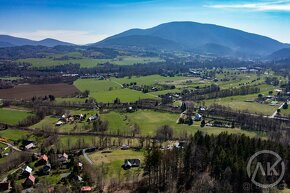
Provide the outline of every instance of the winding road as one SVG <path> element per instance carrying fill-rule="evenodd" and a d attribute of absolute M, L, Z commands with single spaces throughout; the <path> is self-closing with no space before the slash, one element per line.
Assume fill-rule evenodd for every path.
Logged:
<path fill-rule="evenodd" d="M 93 162 L 89 157 L 86 152 L 87 149 L 83 149 L 82 151 L 83 155 L 85 158 L 89 163 L 89 164 L 93 165 Z"/>

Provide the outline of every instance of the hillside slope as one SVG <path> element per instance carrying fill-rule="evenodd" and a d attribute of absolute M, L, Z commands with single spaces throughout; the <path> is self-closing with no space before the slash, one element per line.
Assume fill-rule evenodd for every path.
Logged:
<path fill-rule="evenodd" d="M 233 54 L 253 56 L 263 56 L 268 55 L 280 49 L 287 47 L 287 45 L 273 39 L 263 36 L 246 32 L 240 30 L 209 24 L 204 24 L 193 22 L 170 22 L 147 29 L 132 29 L 110 37 L 102 41 L 96 43 L 95 46 L 110 47 L 127 47 L 129 44 L 138 48 L 146 48 L 150 49 L 151 43 L 153 38 L 161 38 L 164 42 L 166 39 L 168 44 L 162 44 L 161 49 L 172 49 L 172 46 L 177 45 L 174 50 L 201 50 L 206 53 L 207 52 L 211 53 L 214 49 L 223 48 L 221 55 L 222 54 Z M 142 41 L 136 40 L 136 36 L 143 36 Z M 155 46 L 159 42 L 154 42 L 153 45 Z"/>

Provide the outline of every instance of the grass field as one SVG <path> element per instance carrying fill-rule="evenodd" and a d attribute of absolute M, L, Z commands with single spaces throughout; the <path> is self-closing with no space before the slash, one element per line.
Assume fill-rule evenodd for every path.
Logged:
<path fill-rule="evenodd" d="M 280 105 L 279 103 L 277 106 L 271 106 L 268 104 L 262 104 L 255 102 L 247 102 L 247 100 L 252 100 L 258 97 L 258 92 L 257 94 L 243 95 L 237 96 L 233 96 L 215 99 L 205 100 L 205 104 L 208 105 L 215 103 L 232 108 L 236 110 L 244 110 L 248 111 L 252 113 L 268 115 L 272 115 L 277 109 Z M 269 90 L 274 90 L 272 86 L 265 86 L 262 92 L 259 92 L 266 95 L 267 95 Z"/>
<path fill-rule="evenodd" d="M 133 77 L 115 78 L 111 78 L 111 80 L 117 82 L 121 84 L 126 83 L 135 82 L 139 85 L 152 85 L 157 83 L 162 84 L 171 84 L 178 85 L 187 80 L 198 81 L 198 80 L 199 79 L 195 78 L 180 76 L 168 77 L 157 75 L 151 75 L 147 76 L 142 76 L 138 77 L 134 76 Z"/>
<path fill-rule="evenodd" d="M 290 116 L 290 107 L 287 109 L 285 109 L 281 108 L 281 115 L 284 116 Z"/>
<path fill-rule="evenodd" d="M 124 162 L 125 159 L 141 159 L 141 165 L 144 159 L 144 152 L 140 151 L 126 150 L 115 149 L 117 150 L 111 150 L 111 153 L 97 152 L 90 154 L 89 155 L 89 156 L 97 167 L 101 166 L 106 168 L 107 172 L 106 173 L 107 177 L 118 177 L 122 179 L 122 178 L 129 177 L 132 175 L 138 176 L 142 173 L 142 169 L 140 168 L 132 168 L 129 170 L 123 170 L 121 167 Z"/>
<path fill-rule="evenodd" d="M 176 124 L 176 121 L 179 116 L 178 114 L 164 113 L 146 110 L 140 110 L 134 113 L 128 114 L 127 114 L 129 122 L 138 124 L 140 126 L 141 134 L 146 136 L 147 135 L 155 135 L 156 133 L 157 128 L 158 128 L 164 125 L 168 125 L 173 128 L 174 135 L 177 136 L 185 134 L 185 133 L 190 134 L 194 134 L 199 130 L 200 130 L 206 133 L 211 134 L 217 135 L 223 132 L 226 132 L 230 134 L 244 134 L 251 137 L 260 137 L 261 135 L 255 132 L 252 132 L 239 129 L 220 128 L 212 127 L 207 127 L 201 128 L 200 126 L 200 122 L 194 122 L 194 124 L 190 126 L 183 124 Z"/>
<path fill-rule="evenodd" d="M 14 129 L 8 129 L 4 130 L 1 130 L 0 132 L 0 136 L 4 138 L 6 138 L 13 141 L 21 140 L 21 139 L 29 137 L 30 139 L 31 137 L 31 133 L 27 131 L 18 130 Z"/>
<path fill-rule="evenodd" d="M 51 57 L 49 58 L 34 58 L 20 59 L 16 61 L 20 62 L 24 62 L 32 64 L 32 66 L 37 68 L 50 67 L 59 65 L 72 64 L 80 64 L 81 69 L 82 68 L 90 68 L 95 67 L 100 64 L 110 63 L 118 65 L 131 65 L 139 63 L 141 64 L 155 62 L 159 62 L 163 61 L 163 60 L 157 57 L 149 57 L 129 56 L 119 56 L 119 57 L 112 59 L 98 59 L 86 58 L 84 57 L 80 59 L 76 59 L 58 60 L 53 60 L 55 59 Z"/>
<path fill-rule="evenodd" d="M 12 125 L 16 125 L 21 121 L 28 117 L 29 116 L 33 114 L 31 113 L 26 111 L 13 109 L 5 108 L 0 108 L 0 123 L 2 123 Z"/>
<path fill-rule="evenodd" d="M 118 98 L 123 102 L 131 102 L 136 101 L 140 99 L 151 98 L 156 98 L 156 96 L 147 93 L 147 94 L 137 91 L 125 88 L 123 88 L 116 82 L 112 80 L 108 80 L 88 79 L 80 79 L 76 81 L 75 81 L 74 85 L 79 89 L 82 91 L 87 90 L 91 91 L 90 92 L 90 96 L 94 98 L 99 102 L 112 102 L 117 98 Z"/>
<path fill-rule="evenodd" d="M 194 122 L 194 124 L 190 126 L 185 124 L 177 124 L 176 121 L 179 117 L 179 114 L 175 114 L 169 113 L 159 112 L 148 110 L 139 110 L 132 113 L 124 113 L 112 111 L 105 113 L 100 114 L 100 119 L 108 121 L 108 126 L 109 128 L 107 132 L 117 134 L 115 133 L 132 134 L 132 126 L 136 124 L 140 127 L 140 133 L 137 135 L 146 136 L 155 136 L 158 128 L 165 125 L 169 125 L 173 130 L 173 134 L 175 137 L 180 136 L 187 134 L 195 134 L 199 130 L 207 133 L 216 135 L 222 132 L 227 132 L 230 134 L 244 134 L 251 137 L 266 137 L 257 133 L 238 129 L 208 127 L 200 128 L 200 122 Z M 39 129 L 47 127 L 48 128 L 56 129 L 63 132 L 86 132 L 91 131 L 92 125 L 85 121 L 81 122 L 69 123 L 62 126 L 55 126 L 55 124 L 58 120 L 58 118 L 48 116 L 44 119 L 35 125 L 31 126 L 31 128 Z M 81 141 L 91 145 L 94 142 L 93 137 L 87 136 Z M 83 113 L 83 114 L 88 113 L 88 116 L 96 113 L 92 111 L 87 112 L 87 111 L 80 110 L 79 112 L 73 111 L 71 112 L 72 114 Z M 80 139 L 78 138 L 71 140 L 72 145 L 73 144 Z"/>
<path fill-rule="evenodd" d="M 127 77 L 121 78 L 112 78 L 107 80 L 89 79 L 79 79 L 73 83 L 80 91 L 89 90 L 90 92 L 90 96 L 94 98 L 99 102 L 113 102 L 114 99 L 118 97 L 122 102 L 133 102 L 140 99 L 154 98 L 158 98 L 158 95 L 173 92 L 181 92 L 181 90 L 179 89 L 189 85 L 184 85 L 185 80 L 190 80 L 194 81 L 199 82 L 199 79 L 187 77 L 178 76 L 172 77 L 165 77 L 158 75 L 150 75 L 152 76 L 130 77 L 132 78 Z M 135 81 L 139 85 L 144 85 L 165 84 L 170 84 L 175 85 L 180 88 L 169 90 L 160 91 L 147 93 L 142 93 L 142 92 L 126 88 L 122 88 L 122 84 L 126 83 L 130 83 Z M 62 99 L 63 101 L 67 99 Z"/>
<path fill-rule="evenodd" d="M 35 129 L 42 129 L 46 128 L 55 129 L 60 132 L 80 132 L 89 131 L 91 130 L 91 126 L 90 124 L 86 122 L 86 120 L 79 122 L 81 121 L 73 121 L 75 122 L 65 124 L 61 126 L 55 126 L 59 119 L 58 117 L 50 116 L 46 116 L 45 118 L 36 124 L 35 124 L 29 127 Z M 96 111 L 90 110 L 85 110 L 81 109 L 79 110 L 70 110 L 68 111 L 70 115 L 75 115 L 80 114 L 87 115 L 87 118 L 91 116 L 96 114 Z"/>

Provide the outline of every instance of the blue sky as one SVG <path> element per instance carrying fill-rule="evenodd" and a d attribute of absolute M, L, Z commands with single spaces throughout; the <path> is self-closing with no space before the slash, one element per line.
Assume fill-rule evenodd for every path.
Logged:
<path fill-rule="evenodd" d="M 210 1 L 200 0 L 102 0 L 0 0 L 0 34 L 6 34 L 38 40 L 48 37 L 54 38 L 79 44 L 92 43 L 114 34 L 133 28 L 148 28 L 165 22 L 176 21 L 192 21 L 204 23 L 211 23 L 239 29 L 246 31 L 268 36 L 283 42 L 290 42 L 290 0 L 261 0 L 257 1 L 247 0 L 212 0 Z"/>

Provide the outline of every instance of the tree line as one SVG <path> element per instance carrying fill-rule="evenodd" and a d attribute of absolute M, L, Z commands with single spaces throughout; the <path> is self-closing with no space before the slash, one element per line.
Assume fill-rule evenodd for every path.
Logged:
<path fill-rule="evenodd" d="M 245 189 L 245 184 L 252 185 L 251 180 L 248 176 L 246 171 L 248 159 L 257 151 L 266 149 L 271 150 L 279 154 L 286 165 L 286 174 L 278 186 L 282 189 L 290 185 L 289 164 L 290 152 L 289 146 L 283 146 L 280 144 L 265 140 L 257 139 L 244 136 L 230 135 L 223 133 L 217 136 L 210 135 L 205 135 L 201 132 L 197 132 L 189 141 L 187 145 L 183 148 L 176 148 L 172 150 L 161 150 L 157 147 L 147 150 L 144 164 L 145 176 L 142 181 L 138 183 L 139 185 L 134 192 L 185 192 L 202 193 L 206 192 L 227 193 L 236 192 L 240 193 L 245 192 L 262 192 L 262 189 L 253 185 L 249 189 Z M 269 156 L 263 160 L 263 164 L 269 161 L 273 161 Z M 269 183 L 278 178 L 262 179 Z M 277 172 L 281 172 L 281 168 L 277 168 Z M 262 178 L 263 176 L 258 177 Z"/>

